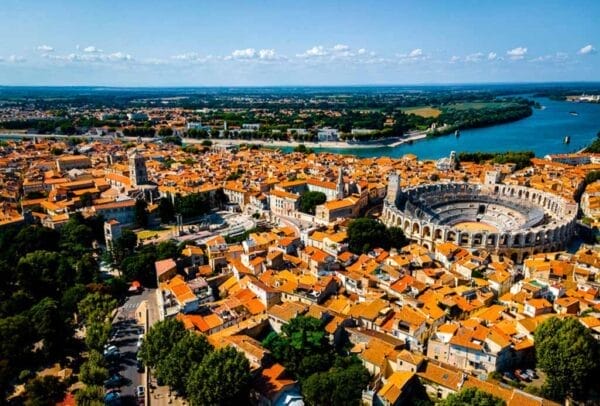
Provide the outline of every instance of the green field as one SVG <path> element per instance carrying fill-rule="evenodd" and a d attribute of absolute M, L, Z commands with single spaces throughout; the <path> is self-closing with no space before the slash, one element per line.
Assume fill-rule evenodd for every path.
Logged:
<path fill-rule="evenodd" d="M 402 111 L 407 114 L 412 114 L 426 118 L 432 117 L 434 118 L 438 117 L 441 113 L 439 109 L 428 106 L 421 106 L 419 107 L 415 107 L 403 108 Z"/>

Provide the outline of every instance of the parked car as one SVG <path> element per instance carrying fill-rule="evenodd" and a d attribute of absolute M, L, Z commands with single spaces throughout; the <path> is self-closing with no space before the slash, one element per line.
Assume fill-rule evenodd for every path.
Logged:
<path fill-rule="evenodd" d="M 104 404 L 107 405 L 113 406 L 117 406 L 121 405 L 121 401 L 120 394 L 118 390 L 110 390 L 109 392 L 108 390 L 104 397 Z"/>
<path fill-rule="evenodd" d="M 536 370 L 528 369 L 524 372 L 533 380 L 538 378 L 538 376 L 535 371 Z"/>
<path fill-rule="evenodd" d="M 118 348 L 114 345 L 105 345 L 103 355 L 106 356 L 119 352 Z"/>
<path fill-rule="evenodd" d="M 516 378 L 514 374 L 512 372 L 508 371 L 503 373 L 503 377 L 506 379 L 514 381 Z"/>
<path fill-rule="evenodd" d="M 519 380 L 527 382 L 531 381 L 530 377 L 523 371 L 519 369 L 518 369 L 516 370 L 515 371 L 515 375 Z"/>
<path fill-rule="evenodd" d="M 145 396 L 145 387 L 141 385 L 136 387 L 136 396 L 138 400 L 142 399 L 143 400 Z"/>
<path fill-rule="evenodd" d="M 119 387 L 124 383 L 124 379 L 121 375 L 117 374 L 114 374 L 108 379 L 104 382 L 104 386 L 107 388 L 112 388 Z"/>

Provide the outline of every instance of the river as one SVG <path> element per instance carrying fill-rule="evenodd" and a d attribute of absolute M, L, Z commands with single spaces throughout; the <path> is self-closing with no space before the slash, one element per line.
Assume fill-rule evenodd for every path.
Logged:
<path fill-rule="evenodd" d="M 535 109 L 530 117 L 510 123 L 476 129 L 462 130 L 459 138 L 449 135 L 426 139 L 409 144 L 405 144 L 392 148 L 374 148 L 337 150 L 324 148 L 317 151 L 339 152 L 364 157 L 384 156 L 399 157 L 409 153 L 417 155 L 421 159 L 437 159 L 449 155 L 450 151 L 463 152 L 483 151 L 487 152 L 516 151 L 530 150 L 534 152 L 536 156 L 542 157 L 548 154 L 576 152 L 592 142 L 600 129 L 600 104 L 563 102 L 551 100 L 546 98 L 533 98 L 542 105 L 543 109 Z M 568 135 L 571 139 L 570 144 L 564 144 L 564 138 Z M 570 115 L 573 110 L 579 115 Z"/>

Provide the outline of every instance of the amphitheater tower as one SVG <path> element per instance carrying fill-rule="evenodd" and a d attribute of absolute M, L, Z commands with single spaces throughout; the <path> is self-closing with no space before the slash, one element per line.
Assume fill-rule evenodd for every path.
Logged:
<path fill-rule="evenodd" d="M 395 170 L 388 175 L 388 180 L 387 191 L 385 199 L 385 202 L 390 205 L 395 206 L 397 202 L 400 191 L 400 176 Z"/>

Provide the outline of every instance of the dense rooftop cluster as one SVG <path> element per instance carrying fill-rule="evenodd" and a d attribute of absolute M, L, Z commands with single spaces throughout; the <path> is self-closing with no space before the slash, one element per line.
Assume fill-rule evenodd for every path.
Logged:
<path fill-rule="evenodd" d="M 333 154 L 285 154 L 274 150 L 182 147 L 159 143 L 125 145 L 111 142 L 70 143 L 55 141 L 21 142 L 5 141 L 0 148 L 0 178 L 3 201 L 0 226 L 37 221 L 49 228 L 61 228 L 74 212 L 104 216 L 107 247 L 127 228 L 140 228 L 138 200 L 147 200 L 148 225 L 159 223 L 163 202 L 199 195 L 206 196 L 204 213 L 219 208 L 256 218 L 256 226 L 236 241 L 214 229 L 198 233 L 181 225 L 167 237 L 183 242 L 177 255 L 153 263 L 152 276 L 158 286 L 161 317 L 180 319 L 186 329 L 204 335 L 215 348 L 231 346 L 244 354 L 262 383 L 252 387 L 261 400 L 274 402 L 285 394 L 298 396 L 297 378 L 289 375 L 262 341 L 269 331 L 278 333 L 297 316 L 309 316 L 319 320 L 332 343 L 347 335 L 349 353 L 357 356 L 373 378 L 361 396 L 368 401 L 396 404 L 407 398 L 417 381 L 436 399 L 472 386 L 493 394 L 509 404 L 550 404 L 544 399 L 510 387 L 492 384 L 483 377 L 534 364 L 536 327 L 550 317 L 575 318 L 598 339 L 600 335 L 600 251 L 584 245 L 574 253 L 546 252 L 530 256 L 521 263 L 487 249 L 468 249 L 458 241 L 423 246 L 416 243 L 384 249 L 374 240 L 363 253 L 349 251 L 352 219 L 368 212 L 376 217 L 387 192 L 388 174 L 399 173 L 401 189 L 435 182 L 484 183 L 492 171 L 498 184 L 517 185 L 557 195 L 573 203 L 584 193 L 589 216 L 596 216 L 597 183 L 586 184 L 586 176 L 600 168 L 595 155 L 556 156 L 532 160 L 532 165 L 517 171 L 514 164 L 462 163 L 456 169 L 439 167 L 434 161 L 421 161 L 416 157 L 363 159 Z M 326 202 L 316 205 L 315 215 L 301 212 L 299 201 L 306 192 L 323 193 Z M 194 224 L 193 212 L 187 220 Z"/>

